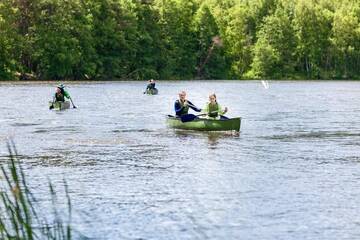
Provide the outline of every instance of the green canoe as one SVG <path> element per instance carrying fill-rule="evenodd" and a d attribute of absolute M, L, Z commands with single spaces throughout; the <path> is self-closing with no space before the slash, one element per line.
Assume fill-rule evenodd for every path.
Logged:
<path fill-rule="evenodd" d="M 167 123 L 169 127 L 177 129 L 193 130 L 202 131 L 240 131 L 241 119 L 240 117 L 236 118 L 232 118 L 224 120 L 211 119 L 201 118 L 196 118 L 195 120 L 188 122 L 182 122 L 181 119 L 170 115 L 168 115 L 167 118 Z"/>
<path fill-rule="evenodd" d="M 146 94 L 151 95 L 157 95 L 158 93 L 158 89 L 156 88 L 152 89 L 147 89 L 145 92 Z"/>
<path fill-rule="evenodd" d="M 53 106 L 53 108 L 51 109 L 56 110 L 60 110 L 69 109 L 70 107 L 70 103 L 69 101 L 61 102 L 55 102 L 49 101 L 49 107 Z"/>

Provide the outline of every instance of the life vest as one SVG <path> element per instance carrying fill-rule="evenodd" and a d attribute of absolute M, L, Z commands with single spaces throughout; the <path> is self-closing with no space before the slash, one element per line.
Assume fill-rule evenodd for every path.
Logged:
<path fill-rule="evenodd" d="M 150 83 L 147 85 L 147 89 L 155 89 L 155 83 Z"/>
<path fill-rule="evenodd" d="M 65 96 L 64 98 L 65 93 L 64 95 L 64 89 L 62 88 L 58 88 L 62 91 L 59 93 L 55 93 L 55 97 L 56 101 L 63 102 L 65 101 Z"/>
<path fill-rule="evenodd" d="M 218 117 L 219 113 L 219 104 L 217 103 L 214 104 L 208 103 L 208 107 L 209 113 L 208 111 L 208 116 L 214 118 Z"/>
<path fill-rule="evenodd" d="M 180 112 L 177 114 L 181 116 L 182 115 L 188 114 L 189 109 L 189 105 L 186 105 L 185 107 L 185 103 L 187 103 L 186 99 L 184 103 L 183 103 L 179 100 L 176 101 L 180 104 L 180 105 L 182 109 L 181 112 Z"/>

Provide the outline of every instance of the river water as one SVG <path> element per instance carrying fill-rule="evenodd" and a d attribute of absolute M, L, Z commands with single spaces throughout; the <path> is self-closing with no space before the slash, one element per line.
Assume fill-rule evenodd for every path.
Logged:
<path fill-rule="evenodd" d="M 142 95 L 145 83 L 136 82 L 82 83 L 68 83 L 68 89 L 78 108 L 59 112 L 49 111 L 47 103 L 54 90 L 55 83 L 0 84 L 0 154 L 4 159 L 7 154 L 5 139 L 12 138 L 15 142 L 36 196 L 41 196 L 47 187 L 48 179 L 61 188 L 63 178 L 67 180 L 74 210 L 74 227 L 84 235 L 92 239 L 299 239 L 360 239 L 360 82 L 318 81 L 270 81 L 270 89 L 265 89 L 259 81 L 187 81 L 175 82 L 158 82 L 159 96 Z M 220 104 L 229 108 L 228 117 L 242 116 L 241 133 L 207 133 L 171 130 L 166 127 L 165 116 L 173 112 L 173 104 L 180 90 L 187 90 L 190 101 L 201 107 L 206 101 L 209 93 L 216 92 Z"/>

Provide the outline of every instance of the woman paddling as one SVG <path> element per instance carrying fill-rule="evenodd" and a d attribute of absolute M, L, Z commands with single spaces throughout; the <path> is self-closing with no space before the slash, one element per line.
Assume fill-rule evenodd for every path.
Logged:
<path fill-rule="evenodd" d="M 209 95 L 209 102 L 207 103 L 202 111 L 203 113 L 207 115 L 208 118 L 212 118 L 216 119 L 227 118 L 221 115 L 224 115 L 228 110 L 227 106 L 226 108 L 225 106 L 224 111 L 221 106 L 217 101 L 217 99 L 215 93 Z"/>
<path fill-rule="evenodd" d="M 179 99 L 175 101 L 174 108 L 175 108 L 175 112 L 177 117 L 180 117 L 184 115 L 188 114 L 189 108 L 193 109 L 194 111 L 199 112 L 202 110 L 198 108 L 188 100 L 186 98 L 186 93 L 185 91 L 181 91 L 179 94 Z"/>

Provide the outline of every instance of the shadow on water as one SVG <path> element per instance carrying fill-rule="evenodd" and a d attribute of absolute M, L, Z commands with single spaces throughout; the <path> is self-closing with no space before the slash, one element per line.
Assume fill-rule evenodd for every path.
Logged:
<path fill-rule="evenodd" d="M 32 167 L 37 166 L 47 167 L 62 166 L 69 166 L 73 167 L 80 166 L 92 166 L 98 164 L 98 162 L 96 158 L 83 157 L 80 159 L 82 160 L 78 159 L 75 160 L 74 155 L 75 157 L 76 153 L 70 155 L 70 153 L 65 153 L 67 154 L 61 153 L 62 154 L 58 153 L 59 154 L 54 153 L 53 155 L 48 155 L 38 154 L 30 156 L 31 155 L 17 155 L 16 157 L 20 160 L 26 162 L 27 165 Z M 0 163 L 4 163 L 9 156 L 7 155 L 0 155 Z"/>
<path fill-rule="evenodd" d="M 124 129 L 122 130 L 114 130 L 111 132 L 118 133 L 127 133 L 138 132 L 142 133 L 140 132 L 154 132 L 153 130 L 147 129 Z"/>
<path fill-rule="evenodd" d="M 42 125 L 42 123 L 14 123 L 10 124 L 10 126 L 17 127 L 24 127 L 35 126 Z"/>
<path fill-rule="evenodd" d="M 32 132 L 35 133 L 46 133 L 63 132 L 80 133 L 82 132 L 80 128 L 76 126 L 54 126 L 52 127 L 45 127 L 37 128 Z"/>
<path fill-rule="evenodd" d="M 303 132 L 292 134 L 275 135 L 262 137 L 263 138 L 269 140 L 293 141 L 297 140 L 306 139 L 332 139 L 347 138 L 352 137 L 350 138 L 356 137 L 360 137 L 360 133 L 349 132 L 343 131 L 313 131 L 311 132 Z"/>

